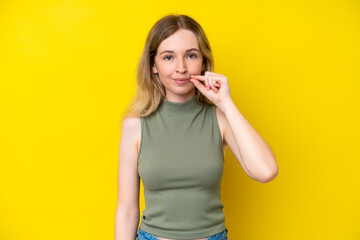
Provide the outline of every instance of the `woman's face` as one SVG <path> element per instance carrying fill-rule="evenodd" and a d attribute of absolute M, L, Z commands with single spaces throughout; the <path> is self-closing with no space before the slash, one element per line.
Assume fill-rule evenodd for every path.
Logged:
<path fill-rule="evenodd" d="M 191 75 L 200 75 L 203 68 L 203 57 L 200 51 L 198 42 L 195 34 L 191 31 L 183 29 L 180 29 L 164 40 L 158 47 L 154 66 L 152 67 L 153 73 L 158 73 L 159 78 L 165 88 L 166 94 L 166 98 L 170 101 L 179 102 L 188 100 L 195 96 L 195 87 L 193 83 L 189 81 Z"/>

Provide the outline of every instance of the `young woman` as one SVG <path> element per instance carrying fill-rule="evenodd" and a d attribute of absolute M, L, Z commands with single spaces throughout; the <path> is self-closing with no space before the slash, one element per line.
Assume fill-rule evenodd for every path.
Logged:
<path fill-rule="evenodd" d="M 213 72 L 214 65 L 210 45 L 202 27 L 191 17 L 184 15 L 167 15 L 156 22 L 148 34 L 143 52 L 138 65 L 137 76 L 137 91 L 123 118 L 119 154 L 118 199 L 115 222 L 115 240 L 128 240 L 136 238 L 140 240 L 169 240 L 180 239 L 203 240 L 227 240 L 228 229 L 226 228 L 220 189 L 223 169 L 225 147 L 228 146 L 247 174 L 255 180 L 264 183 L 270 181 L 277 175 L 278 169 L 274 154 L 270 147 L 238 110 L 231 98 L 228 80 L 224 75 Z M 146 208 L 143 212 L 138 234 L 137 229 L 140 220 L 139 205 L 139 195 L 140 177 L 143 182 Z"/>

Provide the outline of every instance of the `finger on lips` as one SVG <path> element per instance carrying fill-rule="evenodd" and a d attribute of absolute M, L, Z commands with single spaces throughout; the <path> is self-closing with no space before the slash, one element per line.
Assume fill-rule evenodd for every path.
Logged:
<path fill-rule="evenodd" d="M 205 76 L 199 75 L 191 75 L 191 77 L 199 80 L 205 80 Z"/>
<path fill-rule="evenodd" d="M 191 75 L 191 78 L 194 79 L 201 81 L 204 81 L 205 86 L 207 90 L 213 89 L 217 93 L 221 85 L 212 77 L 214 76 L 208 76 L 210 75 L 205 76 L 199 75 Z"/>
<path fill-rule="evenodd" d="M 218 93 L 221 86 L 220 79 L 217 78 L 217 77 L 222 75 L 216 74 L 216 77 L 214 73 L 212 74 L 208 74 L 211 72 L 206 72 L 206 74 L 204 75 L 191 75 L 191 78 L 195 80 L 202 81 L 204 82 L 205 88 L 206 90 L 210 90 L 211 89 L 216 93 Z"/>

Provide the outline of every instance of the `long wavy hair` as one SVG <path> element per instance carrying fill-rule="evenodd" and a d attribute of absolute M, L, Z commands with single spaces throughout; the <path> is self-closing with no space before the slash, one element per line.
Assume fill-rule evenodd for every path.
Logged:
<path fill-rule="evenodd" d="M 130 116 L 144 117 L 149 115 L 156 110 L 165 97 L 165 89 L 160 80 L 157 74 L 153 74 L 152 70 L 157 52 L 158 47 L 161 43 L 164 40 L 180 29 L 184 29 L 192 31 L 196 35 L 199 45 L 200 51 L 203 56 L 203 65 L 204 67 L 201 73 L 202 76 L 207 71 L 213 71 L 214 67 L 213 58 L 209 42 L 201 26 L 192 18 L 186 15 L 172 14 L 171 15 L 167 15 L 156 22 L 148 34 L 144 48 L 137 66 L 137 82 L 135 94 L 130 103 L 125 110 L 122 117 L 123 118 Z M 195 94 L 197 102 L 203 105 L 215 105 L 208 99 L 195 87 Z"/>

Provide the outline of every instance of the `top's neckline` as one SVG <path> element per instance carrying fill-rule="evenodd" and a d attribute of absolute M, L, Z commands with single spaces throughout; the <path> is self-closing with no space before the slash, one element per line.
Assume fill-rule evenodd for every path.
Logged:
<path fill-rule="evenodd" d="M 159 106 L 159 111 L 169 114 L 180 114 L 178 113 L 184 114 L 193 112 L 201 108 L 201 105 L 197 102 L 196 97 L 197 96 L 195 96 L 190 99 L 184 102 L 176 102 L 170 101 L 165 98 Z"/>

